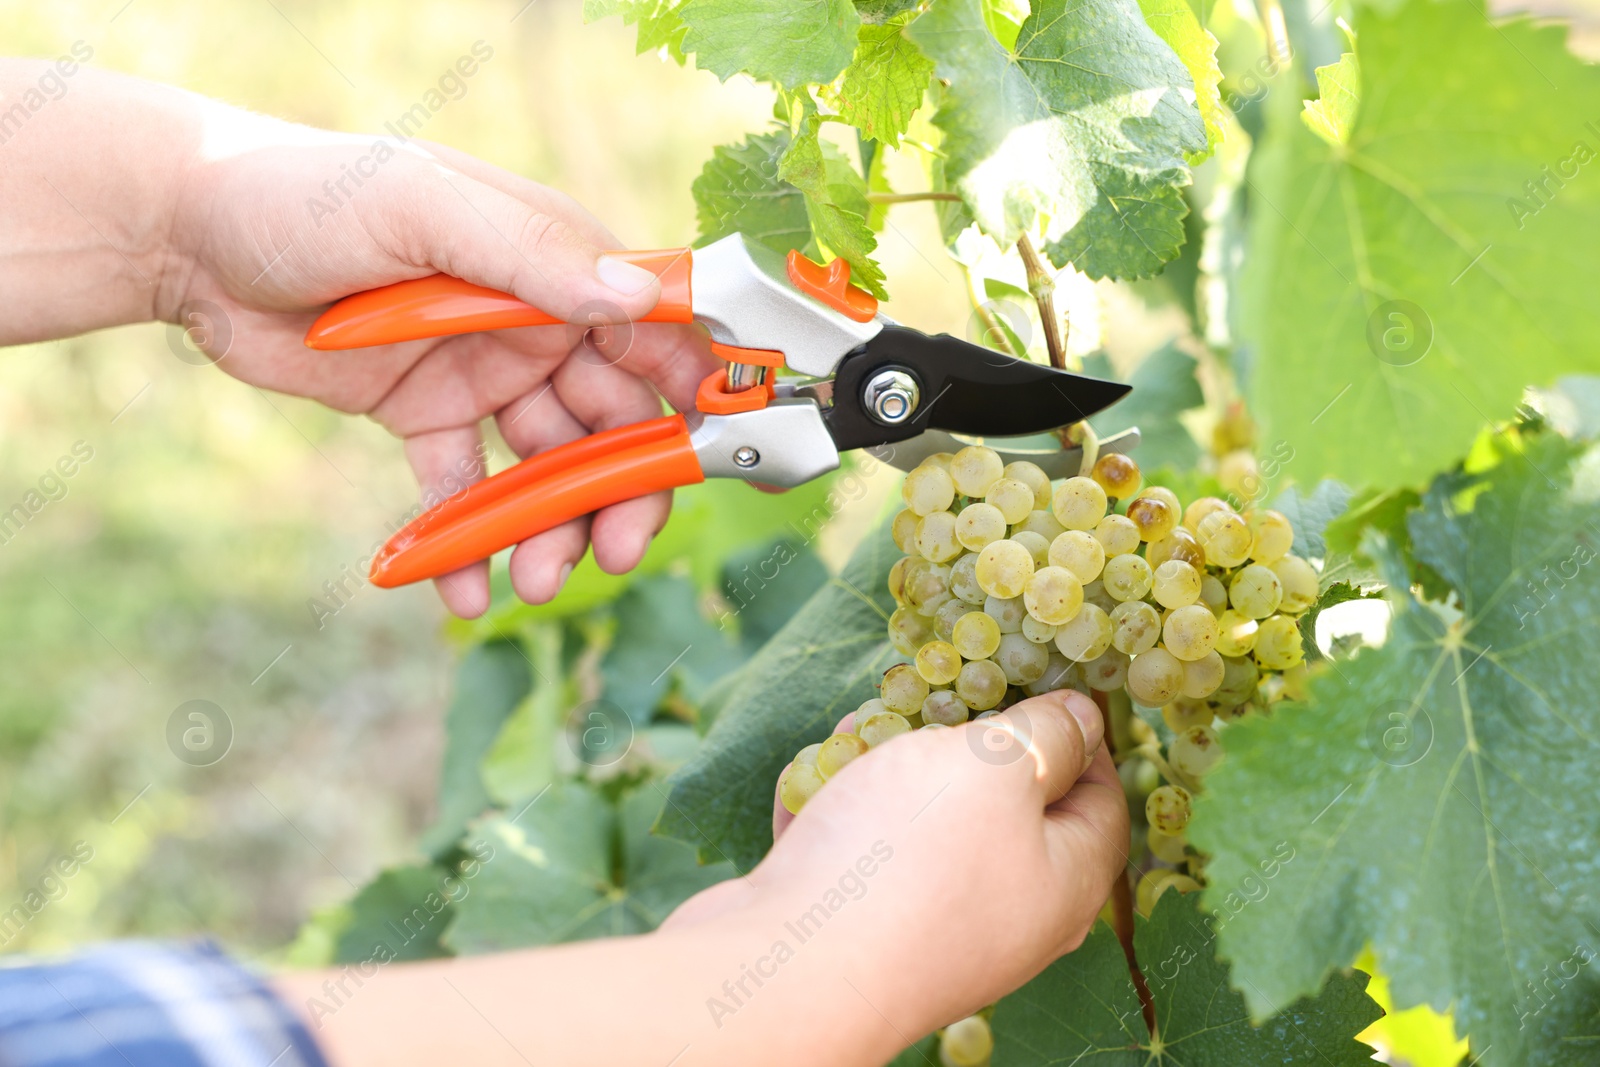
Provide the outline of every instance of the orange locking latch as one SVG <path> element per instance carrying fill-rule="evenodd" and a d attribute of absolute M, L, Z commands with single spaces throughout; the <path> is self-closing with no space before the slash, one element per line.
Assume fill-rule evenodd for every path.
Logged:
<path fill-rule="evenodd" d="M 873 319 L 878 310 L 878 301 L 873 295 L 849 283 L 850 264 L 842 258 L 835 258 L 825 266 L 816 263 L 792 249 L 787 258 L 787 273 L 793 285 L 801 291 L 815 298 L 855 321 L 864 323 Z"/>
<path fill-rule="evenodd" d="M 775 395 L 773 383 L 764 381 L 738 391 L 729 391 L 726 371 L 718 370 L 707 376 L 699 386 L 696 397 L 696 406 L 703 414 L 726 415 L 765 408 Z"/>

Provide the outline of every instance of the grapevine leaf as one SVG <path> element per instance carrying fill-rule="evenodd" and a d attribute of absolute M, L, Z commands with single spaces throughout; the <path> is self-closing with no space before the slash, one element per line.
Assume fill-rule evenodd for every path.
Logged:
<path fill-rule="evenodd" d="M 997 1005 L 993 1019 L 995 1038 L 994 1067 L 1059 1067 L 1080 1061 L 1100 1067 L 1137 1067 L 1168 1062 L 1186 1067 L 1238 1067 L 1261 1064 L 1313 1063 L 1336 1067 L 1371 1063 L 1371 1050 L 1354 1036 L 1383 1013 L 1364 992 L 1367 977 L 1358 971 L 1333 975 L 1317 995 L 1299 1000 L 1264 1025 L 1253 1027 L 1243 999 L 1229 987 L 1229 968 L 1214 956 L 1215 920 L 1201 916 L 1193 897 L 1170 891 L 1161 895 L 1149 920 L 1138 919 L 1134 946 L 1153 997 L 1161 1036 L 1155 1041 L 1146 1027 L 1122 949 L 1111 927 L 1099 922 L 1082 945 Z"/>
<path fill-rule="evenodd" d="M 921 103 L 934 65 L 903 32 L 912 15 L 907 13 L 881 24 L 862 24 L 852 60 L 836 87 L 826 91 L 827 98 L 841 116 L 868 136 L 891 145 L 897 145 Z"/>
<path fill-rule="evenodd" d="M 1358 113 L 1360 80 L 1358 59 L 1354 53 L 1343 53 L 1338 63 L 1316 68 L 1315 72 L 1319 88 L 1319 100 L 1306 102 L 1301 117 L 1309 129 L 1331 145 L 1341 145 L 1348 141 Z"/>
<path fill-rule="evenodd" d="M 813 234 L 819 244 L 851 265 L 850 282 L 882 299 L 887 295 L 883 287 L 884 274 L 871 256 L 878 243 L 865 217 L 870 213 L 863 180 L 831 145 L 825 146 L 818 135 L 819 121 L 815 116 L 804 121 L 801 133 L 795 137 L 779 163 L 779 177 L 803 192 L 806 210 Z"/>
<path fill-rule="evenodd" d="M 445 940 L 455 950 L 472 953 L 650 931 L 684 899 L 732 874 L 728 865 L 699 866 L 689 846 L 651 836 L 648 829 L 661 810 L 662 795 L 655 783 L 647 782 L 615 804 L 581 781 L 555 785 L 519 813 L 496 816 L 477 825 L 476 833 L 493 851 L 459 903 Z"/>
<path fill-rule="evenodd" d="M 809 83 L 830 83 L 851 61 L 861 20 L 851 0 L 688 0 L 679 11 L 688 32 L 683 41 L 683 51 L 694 53 L 698 64 L 725 80 L 740 73 L 775 82 L 790 91 Z"/>
<path fill-rule="evenodd" d="M 620 15 L 626 25 L 637 25 L 636 54 L 642 54 L 664 48 L 681 64 L 684 60 L 682 41 L 686 30 L 677 10 L 680 0 L 584 0 L 583 15 L 585 23 L 592 23 L 608 17 Z"/>
<path fill-rule="evenodd" d="M 636 726 L 643 726 L 668 690 L 677 683 L 691 702 L 698 702 L 713 682 L 740 662 L 739 648 L 701 613 L 694 583 L 679 575 L 657 575 L 638 580 L 616 603 L 617 631 L 600 665 L 606 699 L 631 717 Z"/>
<path fill-rule="evenodd" d="M 548 624 L 529 629 L 525 649 L 537 681 L 527 696 L 505 721 L 481 762 L 480 777 L 490 796 L 500 804 L 514 803 L 539 792 L 553 780 L 556 772 L 555 746 L 566 714 L 574 704 L 561 665 L 561 634 L 556 626 Z"/>
<path fill-rule="evenodd" d="M 986 26 L 1003 48 L 1009 51 L 1014 50 L 1023 23 L 1027 17 L 1030 9 L 1029 0 L 983 0 L 983 15 Z"/>
<path fill-rule="evenodd" d="M 1408 521 L 1414 554 L 1450 583 L 1461 613 L 1438 613 L 1412 597 L 1398 552 L 1371 548 L 1389 576 L 1394 618 L 1387 643 L 1311 676 L 1311 701 L 1233 724 L 1226 733 L 1227 760 L 1210 776 L 1189 828 L 1193 844 L 1209 855 L 1207 904 L 1247 890 L 1255 897 L 1220 930 L 1220 943 L 1255 1017 L 1312 989 L 1370 942 L 1391 981 L 1395 1004 L 1451 1009 L 1487 1065 L 1590 1063 L 1599 1038 L 1600 976 L 1590 964 L 1600 947 L 1593 867 L 1600 844 L 1600 810 L 1591 802 L 1593 769 L 1600 756 L 1600 626 L 1600 589 L 1590 568 L 1600 545 L 1600 503 L 1573 444 L 1545 434 L 1486 470 L 1438 478 Z M 1285 842 L 1298 853 L 1264 896 L 1255 884 L 1257 860 Z"/>
<path fill-rule="evenodd" d="M 1590 299 L 1586 281 L 1600 236 L 1600 182 L 1575 179 L 1600 150 L 1600 70 L 1565 51 L 1563 29 L 1520 21 L 1490 23 L 1476 0 L 1407 4 L 1389 18 L 1360 6 L 1355 14 L 1363 100 L 1346 143 L 1332 146 L 1292 116 L 1274 116 L 1251 161 L 1248 189 L 1253 215 L 1238 298 L 1240 342 L 1257 353 L 1246 382 L 1250 404 L 1268 439 L 1285 439 L 1295 448 L 1297 469 L 1359 485 L 1416 485 L 1462 456 L 1485 421 L 1510 417 L 1528 385 L 1546 385 L 1565 373 L 1592 369 L 1600 338 L 1600 303 Z"/>
<path fill-rule="evenodd" d="M 439 940 L 455 913 L 452 898 L 460 891 L 450 888 L 458 884 L 444 869 L 431 866 L 408 866 L 386 870 L 364 888 L 348 903 L 349 921 L 339 935 L 332 962 L 346 964 L 376 960 L 381 962 L 427 959 L 451 954 Z"/>
<path fill-rule="evenodd" d="M 864 24 L 881 24 L 917 7 L 921 0 L 855 0 L 858 14 Z"/>
<path fill-rule="evenodd" d="M 936 63 L 936 73 L 949 85 L 934 121 L 944 132 L 945 173 L 984 230 L 1006 246 L 1044 219 L 1050 254 L 1057 264 L 1071 263 L 1095 278 L 1151 275 L 1179 252 L 1187 208 L 1180 189 L 1190 181 L 1183 154 L 1206 149 L 1205 128 L 1193 102 L 1194 80 L 1180 60 L 1146 23 L 1135 0 L 1038 0 L 1022 25 L 1014 52 L 1004 48 L 986 28 L 980 0 L 942 0 L 910 25 L 908 33 Z"/>
<path fill-rule="evenodd" d="M 732 556 L 724 568 L 721 591 L 728 608 L 719 623 L 737 619 L 740 643 L 747 656 L 756 654 L 794 615 L 814 591 L 824 586 L 828 580 L 826 568 L 811 549 L 785 537 L 769 544 L 752 547 Z"/>
<path fill-rule="evenodd" d="M 1198 164 L 1208 157 L 1223 137 L 1223 104 L 1220 89 L 1222 74 L 1217 58 L 1218 41 L 1200 22 L 1187 0 L 1139 0 L 1146 22 L 1181 60 L 1193 79 L 1197 106 L 1203 121 L 1206 135 L 1206 148 L 1185 154 L 1190 164 Z"/>
<path fill-rule="evenodd" d="M 1421 504 L 1421 496 L 1414 489 L 1370 490 L 1352 498 L 1347 511 L 1326 526 L 1327 558 L 1323 571 L 1323 584 L 1327 584 L 1330 574 L 1371 575 L 1375 563 L 1364 551 L 1362 545 L 1369 529 L 1382 534 L 1387 544 L 1403 558 L 1407 571 L 1421 587 L 1425 598 L 1443 601 L 1450 590 L 1443 580 L 1430 566 L 1414 558 L 1407 521 L 1408 515 Z"/>
<path fill-rule="evenodd" d="M 445 718 L 446 739 L 438 796 L 438 815 L 433 826 L 424 834 L 419 847 L 433 856 L 455 844 L 467 822 L 491 804 L 478 767 L 507 719 L 531 689 L 532 677 L 527 655 L 514 643 L 499 641 L 475 646 L 466 654 L 456 675 L 454 696 Z"/>
<path fill-rule="evenodd" d="M 773 792 L 777 776 L 799 748 L 826 737 L 837 721 L 875 693 L 883 671 L 898 658 L 886 639 L 886 621 L 894 606 L 885 586 L 889 567 L 900 554 L 882 528 L 865 539 L 839 576 L 828 581 L 768 644 L 740 670 L 696 758 L 670 778 L 671 794 L 657 831 L 698 846 L 704 859 L 729 859 L 741 870 L 749 870 L 770 847 Z"/>
<path fill-rule="evenodd" d="M 1135 425 L 1139 427 L 1141 436 L 1137 454 L 1141 464 L 1153 470 L 1165 465 L 1181 470 L 1193 467 L 1200 455 L 1199 446 L 1178 418 L 1181 413 L 1203 405 L 1204 398 L 1196 376 L 1197 361 L 1171 344 L 1151 354 L 1137 366 L 1130 377 L 1132 392 L 1106 412 L 1089 420 L 1097 433 L 1103 437 Z M 1108 358 L 1095 354 L 1084 361 L 1084 373 L 1100 377 L 1114 377 Z"/>
<path fill-rule="evenodd" d="M 1326 559 L 1331 549 L 1324 538 L 1327 530 L 1349 508 L 1352 494 L 1349 488 L 1332 479 L 1324 479 L 1307 493 L 1296 487 L 1289 487 L 1274 500 L 1272 507 L 1287 517 L 1294 528 L 1293 553 L 1308 559 Z"/>
<path fill-rule="evenodd" d="M 807 248 L 811 242 L 811 228 L 802 192 L 779 178 L 779 162 L 791 143 L 788 130 L 752 135 L 739 145 L 719 146 L 691 186 L 697 208 L 700 236 L 697 245 L 704 245 L 738 231 L 780 252 Z"/>
<path fill-rule="evenodd" d="M 1314 604 L 1299 618 L 1298 623 L 1303 647 L 1308 662 L 1324 658 L 1316 639 L 1316 622 L 1319 615 L 1325 610 L 1338 604 L 1363 599 L 1382 599 L 1382 592 L 1365 592 L 1358 586 L 1346 581 L 1339 581 L 1325 587 Z"/>

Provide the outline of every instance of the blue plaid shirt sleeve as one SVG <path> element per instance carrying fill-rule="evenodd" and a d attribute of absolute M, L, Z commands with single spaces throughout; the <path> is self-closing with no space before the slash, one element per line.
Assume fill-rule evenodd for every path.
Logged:
<path fill-rule="evenodd" d="M 59 961 L 20 959 L 0 967 L 0 1067 L 328 1067 L 300 1020 L 256 977 L 229 958 L 213 944 L 174 945 L 121 941 Z"/>

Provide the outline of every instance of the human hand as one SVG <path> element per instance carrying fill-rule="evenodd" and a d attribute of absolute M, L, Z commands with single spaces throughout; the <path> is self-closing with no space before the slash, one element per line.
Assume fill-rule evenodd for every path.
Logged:
<path fill-rule="evenodd" d="M 203 135 L 183 181 L 171 238 L 176 266 L 162 279 L 159 318 L 205 328 L 221 369 L 250 384 L 316 399 L 344 412 L 367 414 L 399 436 L 422 488 L 439 499 L 484 476 L 479 421 L 491 415 L 511 449 L 521 458 L 594 432 L 659 416 L 661 396 L 679 410 L 691 408 L 698 383 L 719 364 L 697 327 L 668 324 L 622 325 L 597 345 L 585 326 L 545 326 L 425 340 L 332 354 L 305 349 L 302 337 L 322 306 L 349 293 L 440 272 L 506 292 L 554 314 L 586 323 L 628 323 L 654 306 L 660 287 L 653 274 L 600 253 L 623 246 L 594 217 L 565 195 L 443 146 L 328 133 L 202 103 Z M 518 596 L 535 603 L 551 600 L 592 541 L 596 562 L 612 574 L 633 568 L 669 515 L 670 493 L 618 504 L 528 539 L 512 552 L 509 577 Z M 444 602 L 454 613 L 471 618 L 488 608 L 488 566 L 480 562 L 436 581 Z"/>
<path fill-rule="evenodd" d="M 1088 697 L 1067 689 L 1023 701 L 997 716 L 948 730 L 913 731 L 848 764 L 795 817 L 774 803 L 774 848 L 747 877 L 720 884 L 685 903 L 663 926 L 664 931 L 765 911 L 793 922 L 840 885 L 851 869 L 864 888 L 827 919 L 825 928 L 840 971 L 907 1040 L 966 1015 L 1019 986 L 1084 939 L 1127 860 L 1129 824 L 1125 798 L 1109 754 L 1103 747 L 1100 711 Z M 853 728 L 848 715 L 836 730 Z"/>

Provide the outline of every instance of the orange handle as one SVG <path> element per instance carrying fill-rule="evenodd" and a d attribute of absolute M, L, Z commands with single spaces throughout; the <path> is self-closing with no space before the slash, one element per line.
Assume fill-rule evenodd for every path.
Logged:
<path fill-rule="evenodd" d="M 393 536 L 373 560 L 369 577 L 376 586 L 390 588 L 447 574 L 575 518 L 622 501 L 705 480 L 682 415 L 672 415 L 598 433 L 541 453 L 473 486 L 431 509 Z"/>
<path fill-rule="evenodd" d="M 455 334 L 526 326 L 559 324 L 565 321 L 504 293 L 442 274 L 398 283 L 349 296 L 335 303 L 314 322 L 304 339 L 307 347 L 320 350 L 343 350 Z M 607 252 L 653 272 L 661 280 L 662 292 L 657 305 L 639 321 L 692 323 L 691 249 Z"/>

